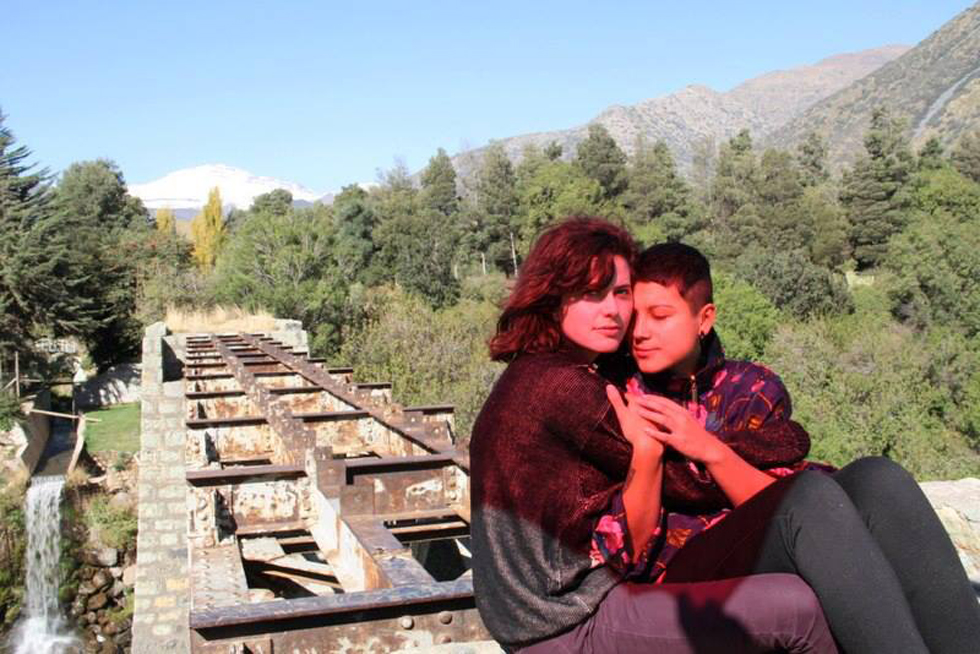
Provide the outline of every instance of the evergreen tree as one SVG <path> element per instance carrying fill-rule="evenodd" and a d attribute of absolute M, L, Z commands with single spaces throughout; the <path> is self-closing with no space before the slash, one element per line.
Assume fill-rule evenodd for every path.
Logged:
<path fill-rule="evenodd" d="M 138 355 L 142 328 L 136 316 L 141 270 L 156 255 L 154 243 L 157 233 L 150 227 L 149 216 L 140 200 L 128 194 L 122 173 L 113 162 L 105 160 L 72 163 L 64 172 L 56 189 L 56 204 L 65 230 L 69 231 L 74 244 L 73 256 L 77 265 L 100 283 L 86 286 L 85 291 L 98 309 L 98 326 L 82 335 L 91 357 L 101 370 L 121 361 L 129 360 Z"/>
<path fill-rule="evenodd" d="M 175 215 L 172 209 L 168 208 L 163 208 L 156 211 L 155 216 L 156 229 L 162 233 L 171 234 L 176 233 L 176 224 Z"/>
<path fill-rule="evenodd" d="M 951 157 L 953 164 L 960 172 L 976 182 L 980 183 L 980 131 L 965 133 L 961 138 L 960 138 L 952 152 Z"/>
<path fill-rule="evenodd" d="M 613 199 L 625 190 L 627 184 L 626 157 L 604 126 L 597 123 L 589 124 L 587 138 L 578 145 L 574 163 L 585 175 L 599 183 L 605 200 Z"/>
<path fill-rule="evenodd" d="M 500 144 L 492 144 L 486 150 L 482 166 L 477 175 L 476 201 L 480 218 L 476 247 L 481 257 L 482 268 L 485 274 L 488 262 L 503 270 L 516 274 L 515 221 L 519 207 L 516 189 L 516 175 L 513 167 Z"/>
<path fill-rule="evenodd" d="M 886 110 L 879 108 L 873 112 L 871 126 L 864 139 L 866 153 L 844 177 L 841 197 L 850 225 L 850 240 L 859 270 L 877 266 L 886 253 L 889 239 L 905 226 L 908 197 L 906 187 L 914 168 L 914 157 L 910 151 L 903 121 L 893 118 Z"/>
<path fill-rule="evenodd" d="M 664 141 L 659 141 L 650 147 L 641 138 L 637 143 L 634 157 L 628 169 L 628 185 L 623 200 L 634 222 L 645 223 L 653 221 L 667 213 L 684 213 L 687 207 L 690 191 L 683 179 L 678 175 L 672 154 Z"/>
<path fill-rule="evenodd" d="M 424 206 L 445 216 L 450 216 L 457 212 L 459 207 L 459 201 L 456 188 L 456 173 L 453 167 L 451 159 L 443 149 L 439 148 L 436 155 L 430 158 L 428 165 L 421 174 L 421 181 L 422 189 L 420 198 Z"/>
<path fill-rule="evenodd" d="M 89 277 L 90 271 L 77 266 L 72 238 L 55 209 L 46 171 L 31 172 L 35 165 L 26 163 L 32 152 L 25 146 L 18 146 L 12 132 L 4 125 L 5 116 L 0 112 L 0 349 L 9 357 L 12 349 L 24 355 L 30 353 L 34 339 L 46 331 L 59 335 L 87 333 L 98 324 L 96 308 L 85 288 L 95 281 Z"/>
<path fill-rule="evenodd" d="M 122 173 L 114 162 L 104 159 L 73 163 L 63 173 L 57 187 L 57 197 L 59 208 L 71 222 L 95 231 L 98 239 L 112 231 L 149 224 L 149 215 L 139 198 L 129 195 Z"/>
<path fill-rule="evenodd" d="M 249 211 L 254 214 L 263 213 L 271 215 L 283 216 L 291 212 L 293 207 L 293 196 L 288 190 L 282 189 L 275 189 L 272 191 L 255 197 Z"/>
<path fill-rule="evenodd" d="M 698 140 L 693 147 L 691 180 L 696 198 L 702 204 L 707 206 L 712 203 L 711 187 L 717 161 L 717 148 L 714 138 L 710 136 Z"/>
<path fill-rule="evenodd" d="M 208 271 L 213 268 L 225 234 L 219 187 L 210 190 L 208 200 L 201 212 L 192 221 L 191 225 L 192 241 L 194 246 L 193 255 L 201 270 Z"/>
<path fill-rule="evenodd" d="M 945 165 L 944 150 L 940 140 L 936 137 L 932 137 L 926 141 L 918 152 L 917 163 L 918 170 L 922 171 L 939 169 Z"/>
<path fill-rule="evenodd" d="M 378 251 L 376 256 L 387 277 L 408 291 L 424 298 L 434 307 L 448 306 L 458 300 L 460 287 L 458 279 L 454 275 L 454 264 L 458 246 L 459 233 L 451 218 L 435 210 L 426 209 L 418 212 L 407 212 L 391 217 L 379 226 L 375 235 Z"/>
<path fill-rule="evenodd" d="M 579 166 L 560 161 L 553 161 L 534 166 L 534 172 L 529 177 L 526 170 L 519 169 L 517 190 L 520 204 L 518 255 L 524 256 L 541 230 L 561 219 L 574 214 L 596 214 L 603 200 L 602 190 L 599 183 L 585 174 Z"/>
<path fill-rule="evenodd" d="M 419 210 L 419 204 L 418 191 L 413 184 L 410 173 L 403 161 L 396 160 L 395 165 L 389 170 L 379 173 L 379 185 L 370 192 L 370 201 L 380 224 L 392 218 L 409 213 L 414 213 Z"/>
<path fill-rule="evenodd" d="M 543 150 L 543 154 L 546 159 L 550 161 L 557 161 L 563 156 L 563 146 L 554 139 L 547 144 Z"/>
<path fill-rule="evenodd" d="M 368 200 L 368 194 L 355 183 L 343 188 L 340 194 L 336 196 L 332 205 L 336 234 L 334 248 L 334 255 L 339 265 L 339 269 L 349 282 L 358 281 L 370 285 L 376 282 L 380 273 L 372 268 L 372 261 L 377 248 L 373 240 L 372 234 L 377 222 L 375 214 Z"/>
<path fill-rule="evenodd" d="M 261 212 L 253 215 L 243 222 L 221 250 L 214 271 L 218 299 L 251 310 L 264 309 L 279 317 L 298 319 L 311 331 L 313 349 L 320 354 L 333 354 L 339 349 L 341 328 L 346 318 L 347 286 L 333 254 L 334 232 L 329 222 L 318 217 L 318 208 L 296 209 L 284 215 Z"/>
<path fill-rule="evenodd" d="M 825 141 L 818 133 L 811 131 L 803 142 L 798 145 L 796 158 L 800 173 L 800 180 L 803 185 L 808 187 L 826 183 L 829 179 L 829 173 L 827 169 L 827 149 Z"/>
<path fill-rule="evenodd" d="M 743 205 L 752 202 L 758 185 L 758 167 L 750 133 L 747 129 L 743 129 L 735 136 L 721 146 L 711 191 L 715 215 L 723 234 L 730 217 L 736 214 Z"/>

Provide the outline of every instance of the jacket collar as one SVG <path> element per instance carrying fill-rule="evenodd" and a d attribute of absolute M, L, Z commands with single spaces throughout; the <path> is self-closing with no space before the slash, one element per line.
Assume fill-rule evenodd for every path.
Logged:
<path fill-rule="evenodd" d="M 713 328 L 702 341 L 702 351 L 698 362 L 697 371 L 693 377 L 698 397 L 711 388 L 715 374 L 724 366 L 726 361 L 723 348 L 720 339 Z M 651 390 L 669 397 L 676 397 L 686 400 L 691 398 L 692 392 L 691 388 L 692 382 L 691 378 L 673 377 L 668 370 L 660 373 L 643 375 L 644 384 Z"/>

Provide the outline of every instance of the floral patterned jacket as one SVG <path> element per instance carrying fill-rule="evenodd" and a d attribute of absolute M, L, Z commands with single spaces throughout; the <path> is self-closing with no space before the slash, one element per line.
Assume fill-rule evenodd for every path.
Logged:
<path fill-rule="evenodd" d="M 776 477 L 788 475 L 806 468 L 828 468 L 805 460 L 810 445 L 809 436 L 801 426 L 791 420 L 790 396 L 778 376 L 760 364 L 726 359 L 719 339 L 713 330 L 706 339 L 699 372 L 689 379 L 678 379 L 663 375 L 645 375 L 635 372 L 628 376 L 625 388 L 636 394 L 654 393 L 673 399 L 688 409 L 708 431 L 716 435 L 750 464 Z M 672 557 L 689 539 L 723 519 L 731 510 L 730 502 L 705 468 L 674 453 L 668 453 L 665 463 L 663 514 L 659 531 L 642 552 L 631 552 L 621 492 L 614 496 L 608 510 L 598 519 L 594 532 L 591 554 L 594 565 L 608 564 L 626 578 L 637 581 L 655 581 L 660 577 Z"/>

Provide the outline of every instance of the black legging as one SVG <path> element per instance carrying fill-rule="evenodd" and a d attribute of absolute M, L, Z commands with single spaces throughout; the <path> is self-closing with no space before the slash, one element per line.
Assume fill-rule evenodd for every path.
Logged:
<path fill-rule="evenodd" d="M 849 654 L 891 652 L 960 654 L 980 651 L 980 605 L 950 539 L 917 483 L 902 467 L 885 458 L 871 457 L 856 461 L 831 475 L 807 471 L 773 484 L 736 509 L 720 523 L 689 541 L 669 563 L 664 580 L 672 582 L 730 578 L 763 572 L 795 572 L 815 590 L 833 632 L 843 650 Z"/>

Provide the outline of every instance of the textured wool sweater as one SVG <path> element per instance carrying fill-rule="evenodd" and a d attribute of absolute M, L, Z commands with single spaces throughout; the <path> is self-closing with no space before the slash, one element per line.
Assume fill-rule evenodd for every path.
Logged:
<path fill-rule="evenodd" d="M 605 395 L 606 381 L 590 366 L 576 363 L 567 353 L 520 355 L 506 369 L 494 387 L 474 425 L 470 446 L 472 515 L 471 535 L 474 587 L 479 614 L 495 639 L 507 646 L 522 646 L 560 633 L 587 619 L 621 577 L 607 565 L 596 565 L 590 555 L 594 526 L 621 487 L 629 466 L 632 448 L 620 432 L 617 419 Z"/>

